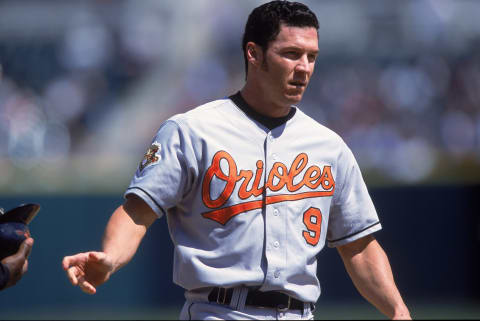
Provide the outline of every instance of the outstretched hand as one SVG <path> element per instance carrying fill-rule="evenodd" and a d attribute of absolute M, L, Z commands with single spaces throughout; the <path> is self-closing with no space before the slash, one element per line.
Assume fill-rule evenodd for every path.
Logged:
<path fill-rule="evenodd" d="M 149 226 L 156 220 L 157 216 L 155 213 L 144 201 L 137 197 L 128 197 L 124 204 L 118 207 L 112 215 L 107 225 L 103 239 L 102 246 L 103 252 L 98 252 L 92 251 L 64 257 L 62 262 L 62 266 L 66 273 L 69 280 L 73 286 L 79 286 L 84 293 L 91 294 L 95 294 L 98 286 L 108 281 L 112 274 L 130 261 L 134 255 Z"/>
<path fill-rule="evenodd" d="M 88 294 L 95 294 L 98 286 L 106 282 L 110 277 L 114 270 L 114 265 L 112 260 L 105 252 L 87 252 L 85 253 L 80 253 L 72 256 L 68 256 L 63 259 L 62 264 L 63 269 L 66 271 L 68 278 L 72 285 L 80 287 L 82 291 Z"/>

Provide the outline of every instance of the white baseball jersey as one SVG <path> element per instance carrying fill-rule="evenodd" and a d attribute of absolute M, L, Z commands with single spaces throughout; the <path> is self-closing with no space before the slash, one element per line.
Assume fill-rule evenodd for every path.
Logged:
<path fill-rule="evenodd" d="M 282 125 L 271 130 L 251 118 L 230 99 L 222 99 L 198 107 L 184 114 L 177 115 L 164 122 L 159 130 L 125 194 L 135 194 L 144 200 L 159 216 L 167 215 L 169 229 L 174 245 L 174 282 L 189 291 L 209 287 L 232 287 L 241 286 L 256 287 L 263 291 L 280 291 L 305 302 L 316 302 L 320 294 L 320 285 L 316 275 L 318 254 L 326 243 L 333 247 L 353 241 L 380 229 L 381 225 L 353 154 L 340 137 L 306 115 L 297 108 L 294 116 Z"/>

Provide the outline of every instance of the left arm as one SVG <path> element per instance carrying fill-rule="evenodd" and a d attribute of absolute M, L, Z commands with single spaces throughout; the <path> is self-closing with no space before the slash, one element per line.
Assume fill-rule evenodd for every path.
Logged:
<path fill-rule="evenodd" d="M 395 284 L 389 261 L 384 251 L 373 236 L 369 235 L 360 239 L 337 248 L 347 271 L 360 294 L 381 312 L 391 319 L 411 319 L 410 314 Z"/>

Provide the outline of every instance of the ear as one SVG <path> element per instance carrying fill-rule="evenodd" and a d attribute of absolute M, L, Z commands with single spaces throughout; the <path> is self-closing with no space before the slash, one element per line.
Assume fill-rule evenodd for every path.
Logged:
<path fill-rule="evenodd" d="M 262 51 L 260 46 L 259 46 L 253 42 L 248 42 L 246 45 L 246 55 L 248 62 L 255 66 L 260 66 L 263 58 L 263 51 Z"/>

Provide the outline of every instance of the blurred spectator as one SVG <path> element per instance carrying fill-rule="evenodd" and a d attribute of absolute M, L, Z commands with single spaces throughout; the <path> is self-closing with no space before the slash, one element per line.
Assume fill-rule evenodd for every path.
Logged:
<path fill-rule="evenodd" d="M 241 24 L 253 0 L 243 2 L 203 1 L 181 5 L 176 1 L 93 1 L 61 3 L 43 0 L 41 8 L 55 10 L 56 14 L 45 20 L 33 14 L 40 8 L 33 2 L 17 2 L 11 0 L 0 3 L 0 170 L 11 173 L 0 181 L 0 189 L 27 170 L 30 177 L 40 177 L 65 169 L 51 184 L 51 189 L 76 188 L 97 182 L 105 188 L 119 188 L 117 174 L 123 172 L 121 166 L 135 166 L 156 128 L 164 118 L 211 99 L 224 97 L 244 79 L 243 65 L 235 63 L 241 55 Z M 442 181 L 445 168 L 454 171 L 466 162 L 475 170 L 455 179 L 480 181 L 480 24 L 474 13 L 480 11 L 480 2 L 417 0 L 404 3 L 369 1 L 360 3 L 353 0 L 322 2 L 310 0 L 311 6 L 320 16 L 320 53 L 315 77 L 300 108 L 339 133 L 353 149 L 367 177 L 375 183 L 413 183 Z M 144 123 L 143 129 L 132 133 L 128 127 L 133 120 Z M 35 188 L 35 184 L 19 183 L 18 190 Z M 30 12 L 31 19 L 22 25 L 23 12 Z M 96 166 L 78 165 L 82 158 Z M 204 17 L 207 12 L 213 14 L 211 20 Z"/>

